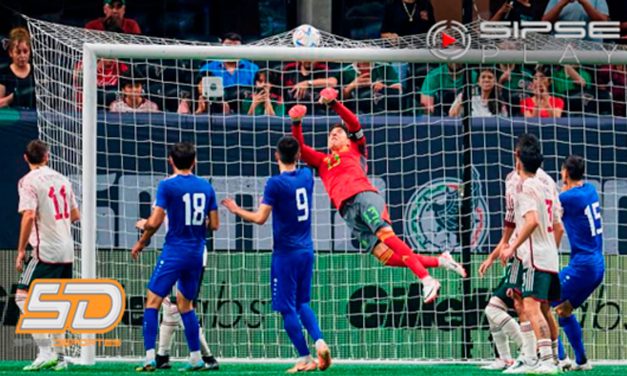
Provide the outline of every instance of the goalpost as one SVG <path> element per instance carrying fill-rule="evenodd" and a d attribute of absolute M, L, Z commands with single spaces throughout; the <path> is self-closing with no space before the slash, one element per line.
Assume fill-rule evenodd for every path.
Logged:
<path fill-rule="evenodd" d="M 425 48 L 424 37 L 408 37 L 395 45 L 387 41 L 352 41 L 324 33 L 321 48 L 293 48 L 289 32 L 247 46 L 225 47 L 202 43 L 90 31 L 29 19 L 38 96 L 38 121 L 41 137 L 51 145 L 51 165 L 71 178 L 80 193 L 81 220 L 77 272 L 83 278 L 118 278 L 129 296 L 123 322 L 104 338 L 121 338 L 121 348 L 82 347 L 81 362 L 92 365 L 96 357 L 135 358 L 142 356 L 141 318 L 144 290 L 164 237 L 158 235 L 137 263 L 131 262 L 129 249 L 139 235 L 134 229 L 135 220 L 148 215 L 158 181 L 168 175 L 167 145 L 180 140 L 193 140 L 198 148 L 197 174 L 211 179 L 219 198 L 236 197 L 243 206 L 255 208 L 266 178 L 277 172 L 271 154 L 277 139 L 290 130 L 287 114 L 290 87 L 274 86 L 284 97 L 284 112 L 269 116 L 243 113 L 224 114 L 219 104 L 224 93 L 208 104 L 209 114 L 177 114 L 174 109 L 187 99 L 193 110 L 198 104 L 201 66 L 208 60 L 253 60 L 269 74 L 279 75 L 287 62 L 326 62 L 330 66 L 315 72 L 315 80 L 335 77 L 342 92 L 352 62 L 369 62 L 381 67 L 382 78 L 390 87 L 399 82 L 407 92 L 396 93 L 391 87 L 358 114 L 369 142 L 369 174 L 389 203 L 394 227 L 420 253 L 450 250 L 466 264 L 471 276 L 467 282 L 438 270 L 433 273 L 442 283 L 441 297 L 435 305 L 422 305 L 418 281 L 406 270 L 381 267 L 371 256 L 363 254 L 328 201 L 320 180 L 316 181 L 313 230 L 317 258 L 312 293 L 313 305 L 330 346 L 338 358 L 354 360 L 479 360 L 493 357 L 483 309 L 502 272 L 496 264 L 484 280 L 476 276 L 477 267 L 499 240 L 503 214 L 504 177 L 514 167 L 512 154 L 516 136 L 526 130 L 536 133 L 543 143 L 544 169 L 557 180 L 561 161 L 570 153 L 582 154 L 588 162 L 588 176 L 597 186 L 602 197 L 607 275 L 603 286 L 581 312 L 586 342 L 592 359 L 621 361 L 627 353 L 620 345 L 627 337 L 627 324 L 621 316 L 627 305 L 625 240 L 623 196 L 627 197 L 627 119 L 616 111 L 611 97 L 601 97 L 602 84 L 588 81 L 593 93 L 580 89 L 582 107 L 576 107 L 577 89 L 562 95 L 572 105 L 561 119 L 523 118 L 513 113 L 519 105 L 515 95 L 497 98 L 498 108 L 510 111 L 490 118 L 451 114 L 444 106 L 433 113 L 423 113 L 419 91 L 430 73 L 445 63 Z M 219 358 L 284 359 L 294 355 L 278 316 L 271 313 L 269 283 L 271 229 L 248 226 L 220 209 L 222 228 L 208 240 L 209 254 L 198 310 L 211 349 Z M 613 50 L 609 56 L 595 45 L 582 42 L 571 45 L 576 54 L 563 54 L 567 43 L 536 35 L 527 50 L 515 45 L 503 50 L 486 52 L 477 42 L 460 61 L 459 74 L 467 76 L 451 100 L 461 96 L 465 113 L 471 111 L 469 97 L 477 90 L 471 72 L 499 71 L 499 64 L 533 62 L 553 65 L 582 64 L 596 76 L 604 63 L 627 64 L 627 50 Z M 108 112 L 110 97 L 123 96 L 121 82 L 103 87 L 104 65 L 110 62 L 144 85 L 144 96 L 169 111 L 145 114 L 116 114 Z M 338 118 L 315 105 L 315 96 L 293 100 L 309 105 L 311 110 L 304 122 L 305 140 L 317 149 L 325 149 L 327 130 Z M 460 209 L 466 185 L 470 201 L 469 214 Z M 186 354 L 181 332 L 172 355 Z M 342 93 L 359 110 L 364 100 Z M 239 107 L 256 93 L 252 87 L 248 98 L 236 98 Z M 520 72 L 521 81 L 533 81 L 528 72 Z M 521 96 L 529 95 L 528 88 L 518 85 Z M 460 226 L 466 213 L 470 225 Z M 311 94 L 323 88 L 309 87 Z"/>

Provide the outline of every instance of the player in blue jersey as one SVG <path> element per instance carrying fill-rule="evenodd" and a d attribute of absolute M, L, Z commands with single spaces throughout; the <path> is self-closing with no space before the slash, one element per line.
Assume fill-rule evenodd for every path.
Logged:
<path fill-rule="evenodd" d="M 273 248 L 271 274 L 272 306 L 274 310 L 280 312 L 284 320 L 284 328 L 300 356 L 295 366 L 287 371 L 291 373 L 328 369 L 331 363 L 329 348 L 323 339 L 315 314 L 309 305 L 310 300 L 314 258 L 313 245 L 311 234 L 311 221 L 312 195 L 314 183 L 311 170 L 307 168 L 297 169 L 296 164 L 300 156 L 300 148 L 297 140 L 291 136 L 284 136 L 279 140 L 275 156 L 279 166 L 280 174 L 272 177 L 267 181 L 262 202 L 255 213 L 241 208 L 231 199 L 226 199 L 221 202 L 228 210 L 246 220 L 260 225 L 264 224 L 272 211 L 273 241 Z M 311 357 L 302 329 L 301 322 L 315 342 L 318 358 L 318 365 Z"/>
<path fill-rule="evenodd" d="M 205 369 L 206 365 L 200 356 L 199 323 L 193 308 L 193 301 L 196 297 L 203 268 L 203 252 L 205 247 L 207 227 L 217 231 L 219 223 L 215 193 L 210 183 L 194 175 L 192 171 L 195 164 L 196 154 L 194 146 L 188 142 L 174 144 L 169 153 L 169 162 L 175 172 L 172 176 L 160 182 L 157 191 L 157 197 L 154 209 L 144 226 L 144 233 L 134 246 L 131 252 L 132 257 L 136 260 L 147 243 L 164 221 L 167 212 L 168 228 L 163 249 L 148 285 L 147 298 L 143 324 L 144 345 L 146 350 L 146 359 L 142 367 L 137 368 L 137 371 L 152 371 L 156 369 L 155 349 L 158 321 L 158 311 L 164 298 L 168 296 L 172 288 L 177 281 L 177 305 L 184 327 L 190 354 L 190 361 L 184 370 L 192 371 Z"/>
<path fill-rule="evenodd" d="M 559 317 L 559 322 L 573 348 L 575 355 L 575 363 L 572 367 L 573 370 L 586 370 L 591 369 L 591 365 L 586 356 L 582 336 L 582 328 L 572 311 L 583 304 L 586 300 L 602 282 L 605 268 L 602 246 L 602 233 L 601 210 L 598 195 L 593 185 L 584 181 L 585 165 L 583 158 L 576 155 L 570 155 L 563 163 L 561 173 L 564 185 L 562 192 L 559 197 L 563 210 L 562 220 L 571 246 L 571 255 L 569 264 L 559 272 L 561 287 L 561 299 L 556 304 L 555 309 Z M 566 359 L 563 346 L 560 340 L 559 349 L 559 355 L 563 368 L 569 368 L 570 362 Z"/>

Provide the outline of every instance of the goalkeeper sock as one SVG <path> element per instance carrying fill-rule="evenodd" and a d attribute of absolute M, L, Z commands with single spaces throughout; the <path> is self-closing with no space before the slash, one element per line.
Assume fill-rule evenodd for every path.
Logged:
<path fill-rule="evenodd" d="M 561 336 L 559 336 L 558 339 L 558 359 L 560 360 L 564 360 L 566 357 L 565 349 L 563 343 Z"/>
<path fill-rule="evenodd" d="M 399 238 L 395 235 L 393 235 L 383 240 L 384 244 L 385 244 L 393 250 L 395 254 L 399 256 L 401 260 L 405 265 L 408 268 L 421 280 L 427 277 L 429 274 L 415 253 Z"/>
<path fill-rule="evenodd" d="M 154 308 L 146 308 L 144 312 L 143 325 L 144 346 L 146 351 L 152 350 L 154 352 L 157 333 L 158 327 L 158 310 Z"/>
<path fill-rule="evenodd" d="M 322 338 L 322 334 L 318 324 L 317 318 L 315 314 L 309 305 L 310 304 L 302 304 L 299 309 L 298 314 L 299 314 L 300 320 L 307 331 L 314 341 L 315 342 Z"/>
<path fill-rule="evenodd" d="M 302 332 L 302 327 L 300 322 L 298 316 L 294 310 L 287 311 L 281 311 L 284 323 L 284 328 L 293 344 L 296 348 L 298 352 L 300 357 L 308 356 L 310 353 L 304 336 Z"/>
<path fill-rule="evenodd" d="M 563 329 L 573 349 L 575 356 L 576 363 L 580 365 L 587 363 L 587 358 L 583 342 L 582 333 L 582 329 L 574 314 L 564 318 L 559 318 L 559 324 Z"/>
<path fill-rule="evenodd" d="M 199 331 L 199 322 L 194 309 L 184 313 L 181 313 L 181 317 L 184 327 L 185 334 L 190 352 L 190 353 L 194 353 L 199 352 L 200 348 Z"/>

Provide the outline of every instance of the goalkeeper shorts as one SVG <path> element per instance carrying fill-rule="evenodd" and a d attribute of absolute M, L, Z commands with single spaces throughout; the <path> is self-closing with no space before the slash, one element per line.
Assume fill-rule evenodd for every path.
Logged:
<path fill-rule="evenodd" d="M 389 227 L 391 223 L 386 205 L 382 196 L 378 192 L 366 191 L 357 194 L 350 199 L 346 201 L 342 207 L 341 214 L 343 218 L 351 229 L 353 235 L 359 242 L 358 248 L 368 252 L 372 251 L 379 241 L 376 234 L 382 227 Z"/>

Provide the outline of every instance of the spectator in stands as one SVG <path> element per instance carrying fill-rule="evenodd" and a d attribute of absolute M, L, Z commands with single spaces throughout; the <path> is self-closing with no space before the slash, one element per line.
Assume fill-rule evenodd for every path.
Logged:
<path fill-rule="evenodd" d="M 141 29 L 136 21 L 125 17 L 126 5 L 125 7 L 126 0 L 105 0 L 103 7 L 104 16 L 88 22 L 85 26 L 85 28 L 95 30 L 121 32 L 131 34 L 141 34 Z M 112 22 L 119 25 L 122 31 L 112 30 L 107 30 L 106 23 L 108 22 Z"/>
<path fill-rule="evenodd" d="M 30 63 L 31 51 L 30 36 L 25 28 L 20 27 L 11 30 L 7 47 L 8 53 L 12 63 L 0 71 L 0 107 L 33 108 L 36 106 L 34 74 L 32 65 Z"/>
<path fill-rule="evenodd" d="M 536 71 L 533 77 L 533 81 L 531 87 L 533 93 L 531 97 L 525 98 L 521 103 L 521 105 L 524 117 L 557 117 L 555 118 L 561 117 L 564 106 L 564 101 L 560 98 L 552 96 L 549 94 L 550 81 L 543 69 L 540 66 Z"/>
<path fill-rule="evenodd" d="M 250 97 L 244 100 L 242 108 L 242 113 L 249 115 L 258 115 L 281 116 L 285 115 L 285 110 L 282 97 L 272 90 L 272 84 L 268 83 L 268 71 L 258 71 L 255 77 L 255 90 L 250 95 Z"/>
<path fill-rule="evenodd" d="M 238 103 L 252 92 L 254 85 L 254 79 L 255 75 L 259 69 L 257 65 L 248 60 L 242 59 L 240 60 L 234 60 L 212 61 L 205 64 L 199 69 L 202 75 L 209 75 L 222 78 L 222 84 L 224 88 L 224 101 L 223 108 L 225 113 L 234 112 L 238 112 Z M 222 45 L 227 46 L 234 46 L 241 45 L 242 38 L 239 34 L 230 32 L 225 34 L 222 38 Z"/>
<path fill-rule="evenodd" d="M 111 103 L 110 108 L 110 112 L 158 112 L 159 110 L 158 105 L 144 97 L 144 91 L 142 81 L 139 77 L 124 76 L 120 78 L 120 86 L 122 90 L 122 97 Z"/>
<path fill-rule="evenodd" d="M 373 64 L 369 62 L 358 62 L 347 66 L 340 72 L 343 98 L 344 102 L 355 111 L 371 113 L 386 110 L 398 110 L 399 106 L 399 98 L 402 90 L 398 75 L 395 69 L 390 64 L 379 63 Z"/>
<path fill-rule="evenodd" d="M 498 81 L 498 86 L 500 89 L 500 96 L 503 101 L 508 107 L 507 112 L 511 114 L 520 114 L 520 104 L 521 100 L 525 95 L 525 91 L 530 85 L 533 79 L 533 75 L 526 70 L 523 66 L 512 64 L 500 64 L 499 67 L 500 75 Z"/>
<path fill-rule="evenodd" d="M 490 21 L 532 21 L 540 19 L 541 12 L 538 8 L 538 2 L 532 2 L 532 0 L 505 0 L 501 7 L 495 12 Z"/>
<path fill-rule="evenodd" d="M 332 76 L 326 63 L 318 62 L 289 62 L 284 65 L 279 73 L 278 77 L 275 76 L 271 81 L 281 88 L 282 92 L 282 96 L 288 106 L 297 103 L 307 106 L 310 113 L 326 113 L 326 107 L 318 103 L 318 99 L 315 91 L 323 89 L 327 87 L 335 87 L 338 82 L 336 77 Z"/>
<path fill-rule="evenodd" d="M 455 100 L 463 86 L 464 80 L 464 73 L 462 69 L 462 65 L 458 63 L 440 64 L 438 67 L 429 71 L 422 85 L 420 101 L 427 114 L 439 115 L 448 114 L 451 105 Z M 476 72 L 471 71 L 471 82 L 476 82 L 477 78 Z"/>
<path fill-rule="evenodd" d="M 565 100 L 565 110 L 569 113 L 577 113 L 581 114 L 586 106 L 594 97 L 589 93 L 589 89 L 592 78 L 588 72 L 580 66 L 565 65 L 560 69 L 558 69 L 552 74 L 553 92 L 558 96 Z"/>
<path fill-rule="evenodd" d="M 498 115 L 507 116 L 507 109 L 502 101 L 500 101 L 496 84 L 496 75 L 493 69 L 487 68 L 480 71 L 478 83 L 479 89 L 479 94 L 473 95 L 471 101 L 472 117 L 492 117 Z M 463 116 L 463 93 L 459 93 L 449 112 L 449 116 L 454 117 Z"/>
<path fill-rule="evenodd" d="M 420 34 L 425 33 L 435 24 L 435 19 L 433 7 L 430 0 L 394 0 L 388 2 L 385 7 L 384 15 L 381 30 L 381 37 L 394 39 L 400 36 Z"/>
<path fill-rule="evenodd" d="M 591 21 L 609 21 L 609 12 L 606 0 L 550 0 L 546 8 L 544 16 L 541 20 L 550 22 L 563 21 L 583 21 L 587 23 Z M 602 42 L 602 39 L 594 39 L 587 37 L 588 40 L 593 41 Z"/>
<path fill-rule="evenodd" d="M 600 85 L 600 89 L 602 90 L 611 94 L 611 99 L 609 94 L 607 96 L 607 101 L 611 100 L 612 106 L 610 113 L 614 115 L 614 116 L 627 117 L 627 98 L 626 94 L 627 90 L 627 65 L 610 65 L 601 68 L 598 73 L 598 84 Z M 600 111 L 602 113 L 608 111 Z"/>

